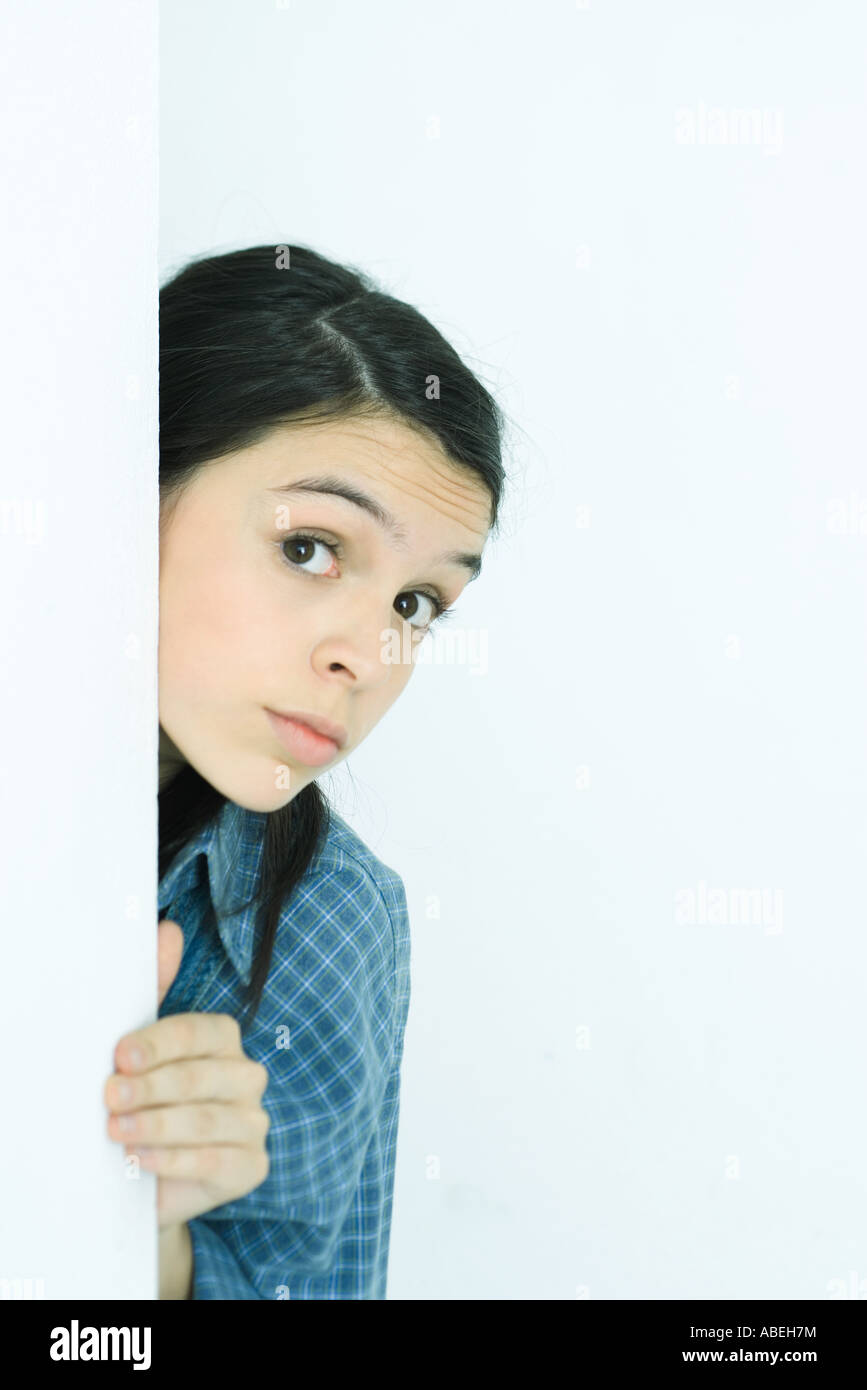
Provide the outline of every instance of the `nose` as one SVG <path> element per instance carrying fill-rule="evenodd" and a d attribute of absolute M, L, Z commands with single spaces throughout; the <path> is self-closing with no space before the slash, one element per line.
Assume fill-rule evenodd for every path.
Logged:
<path fill-rule="evenodd" d="M 332 624 L 329 634 L 318 642 L 313 654 L 313 664 L 322 676 L 342 675 L 356 688 L 361 686 L 367 689 L 382 688 L 396 677 L 395 667 L 403 666 L 410 658 L 412 634 L 401 631 L 407 626 L 392 607 L 389 618 L 384 617 L 382 605 L 369 603 L 342 609 L 339 624 Z"/>

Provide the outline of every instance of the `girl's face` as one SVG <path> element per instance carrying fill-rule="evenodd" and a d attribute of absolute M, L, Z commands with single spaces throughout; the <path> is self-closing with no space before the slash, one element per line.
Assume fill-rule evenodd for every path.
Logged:
<path fill-rule="evenodd" d="M 257 812 L 278 810 L 321 773 L 340 762 L 363 741 L 407 685 L 419 644 L 436 614 L 436 595 L 449 607 L 468 583 L 489 531 L 491 498 L 482 480 L 455 468 L 434 442 L 400 423 L 371 419 L 274 430 L 264 442 L 203 466 L 178 496 L 162 505 L 159 586 L 159 701 L 161 766 L 192 764 L 202 777 L 236 804 Z M 346 730 L 342 746 L 291 737 L 289 748 L 281 740 L 280 712 L 326 717 Z M 320 490 L 344 485 L 370 501 L 370 507 Z"/>

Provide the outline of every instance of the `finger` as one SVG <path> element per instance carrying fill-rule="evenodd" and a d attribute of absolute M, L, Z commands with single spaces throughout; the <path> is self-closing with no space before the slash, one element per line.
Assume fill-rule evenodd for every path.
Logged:
<path fill-rule="evenodd" d="M 141 1166 L 164 1177 L 215 1182 L 222 1188 L 221 1203 L 246 1194 L 265 1180 L 270 1170 L 268 1155 L 264 1149 L 255 1150 L 240 1146 L 182 1147 L 142 1149 L 133 1145 L 128 1148 L 129 1155 L 140 1154 Z"/>
<path fill-rule="evenodd" d="M 236 1059 L 222 1059 L 206 1058 L 174 1062 L 140 1075 L 114 1074 L 108 1080 L 104 1089 L 105 1104 L 112 1113 L 129 1113 L 150 1107 L 211 1100 L 225 1102 L 259 1102 L 267 1086 L 268 1072 L 264 1065 L 244 1056 Z"/>
<path fill-rule="evenodd" d="M 178 972 L 184 948 L 184 939 L 183 932 L 179 924 L 169 919 L 165 919 L 158 923 L 158 998 L 157 1009 L 161 1006 L 166 995 Z"/>
<path fill-rule="evenodd" d="M 109 1136 L 137 1148 L 140 1143 L 149 1146 L 207 1146 L 215 1143 L 251 1147 L 263 1144 L 270 1126 L 270 1117 L 261 1107 L 216 1102 L 160 1107 L 143 1110 L 132 1116 L 110 1115 L 108 1123 Z M 126 1121 L 130 1128 L 123 1128 Z"/>
<path fill-rule="evenodd" d="M 231 1057 L 241 1053 L 241 1036 L 238 1021 L 230 1015 L 204 1012 L 195 1012 L 167 1016 L 144 1028 L 124 1036 L 115 1047 L 115 1066 L 119 1072 L 137 1074 L 168 1062 L 188 1057 Z"/>

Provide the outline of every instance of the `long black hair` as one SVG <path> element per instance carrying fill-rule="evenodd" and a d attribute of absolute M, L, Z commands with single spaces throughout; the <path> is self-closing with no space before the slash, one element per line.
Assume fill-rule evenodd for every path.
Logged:
<path fill-rule="evenodd" d="M 159 329 L 160 503 L 170 503 L 206 462 L 259 443 L 275 426 L 370 416 L 387 417 L 435 435 L 453 463 L 474 472 L 491 491 L 491 532 L 496 532 L 503 487 L 502 445 L 506 417 L 497 403 L 436 328 L 416 308 L 383 292 L 364 272 L 330 260 L 302 245 L 253 247 L 192 261 L 161 287 Z M 254 966 L 243 1004 L 255 1017 L 266 981 L 280 916 L 329 828 L 329 804 L 314 780 L 283 807 L 267 814 L 260 879 L 250 904 L 260 898 Z M 220 811 L 227 799 L 187 764 L 159 793 L 159 878 L 182 846 Z"/>

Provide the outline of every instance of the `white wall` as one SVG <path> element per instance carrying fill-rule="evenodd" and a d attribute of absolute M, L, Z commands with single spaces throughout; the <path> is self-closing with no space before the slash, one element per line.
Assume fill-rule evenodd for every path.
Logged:
<path fill-rule="evenodd" d="M 487 638 L 487 661 L 421 666 L 405 696 L 331 784 L 346 815 L 406 881 L 414 931 L 413 1003 L 407 1037 L 389 1291 L 394 1299 L 829 1298 L 867 1278 L 863 1079 L 865 681 L 864 254 L 865 21 L 861 5 L 747 1 L 514 5 L 337 0 L 268 5 L 192 0 L 162 8 L 161 275 L 194 254 L 296 240 L 364 266 L 429 315 L 484 374 L 516 421 L 506 529 L 444 638 Z M 730 906 L 744 889 L 764 889 L 766 912 L 743 924 L 683 922 L 679 910 L 703 882 Z M 54 815 L 54 788 L 74 782 L 63 740 L 20 753 L 38 786 L 31 809 Z M 91 593 L 81 539 L 94 503 L 65 484 L 77 549 L 64 599 L 76 611 Z M 131 869 L 71 909 L 76 939 L 134 877 Z M 100 792 L 121 779 L 121 760 L 100 741 Z M 129 757 L 125 780 L 130 806 L 147 779 Z"/>
<path fill-rule="evenodd" d="M 3 332 L 0 340 L 3 446 L 0 467 L 0 589 L 2 593 L 0 807 L 3 864 L 0 1079 L 3 1113 L 0 1175 L 0 1298 L 155 1298 L 157 1289 L 155 1178 L 146 1172 L 131 1180 L 120 1145 L 108 1139 L 102 1091 L 121 1035 L 155 1018 L 156 978 L 157 287 L 156 238 L 157 5 L 97 0 L 72 5 L 46 0 L 37 6 L 5 5 L 0 46 L 0 154 L 3 176 Z"/>

